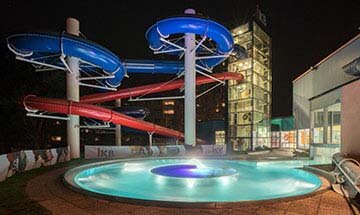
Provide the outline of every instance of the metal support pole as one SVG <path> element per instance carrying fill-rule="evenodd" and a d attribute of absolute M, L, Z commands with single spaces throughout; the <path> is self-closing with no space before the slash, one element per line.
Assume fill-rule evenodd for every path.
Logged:
<path fill-rule="evenodd" d="M 186 48 L 184 57 L 185 77 L 185 99 L 184 108 L 185 114 L 184 112 L 185 128 L 184 127 L 185 134 L 185 144 L 195 146 L 196 142 L 196 75 L 195 66 L 196 54 L 194 50 L 196 46 L 196 41 L 195 34 L 191 33 L 185 33 L 185 48 Z M 186 9 L 184 14 L 195 14 L 195 9 Z"/>
<path fill-rule="evenodd" d="M 121 125 L 116 125 L 115 130 L 115 140 L 116 146 L 120 146 L 122 145 L 121 138 L 122 134 L 121 136 Z M 121 99 L 116 99 L 115 102 L 115 106 L 117 107 L 121 107 Z"/>
<path fill-rule="evenodd" d="M 69 67 L 72 72 L 68 71 L 66 76 L 67 100 L 79 102 L 79 84 L 78 80 L 79 74 L 79 59 L 74 57 L 67 57 L 66 61 Z M 70 155 L 71 159 L 80 158 L 80 137 L 79 120 L 79 116 L 75 115 L 68 115 L 69 119 L 67 122 L 67 143 L 70 148 Z M 79 27 L 79 21 L 73 18 L 67 18 L 66 23 L 66 33 L 78 36 L 80 32 Z"/>
<path fill-rule="evenodd" d="M 153 133 L 155 132 L 148 132 L 149 138 L 149 146 L 152 146 L 153 144 Z"/>

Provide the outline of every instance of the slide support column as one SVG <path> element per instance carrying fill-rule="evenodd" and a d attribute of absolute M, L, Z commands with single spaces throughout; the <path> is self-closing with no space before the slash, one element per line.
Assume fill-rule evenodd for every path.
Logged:
<path fill-rule="evenodd" d="M 184 112 L 184 118 L 185 122 L 184 124 L 185 140 L 185 144 L 195 146 L 196 142 L 196 86 L 195 55 L 195 51 L 193 52 L 196 46 L 195 39 L 195 34 L 191 33 L 185 33 L 185 52 L 184 56 L 185 78 L 184 86 L 185 90 Z M 186 9 L 184 14 L 195 14 L 195 10 L 191 9 Z"/>
<path fill-rule="evenodd" d="M 121 125 L 116 125 L 115 130 L 115 140 L 116 146 L 120 146 L 122 145 L 121 138 L 122 134 L 121 133 Z M 115 106 L 117 107 L 121 107 L 121 99 L 116 99 L 115 102 Z"/>
<path fill-rule="evenodd" d="M 66 88 L 67 100 L 79 102 L 80 95 L 79 93 L 80 89 L 78 79 L 79 75 L 80 77 L 79 70 L 79 59 L 77 58 L 68 56 L 66 60 L 67 64 L 68 64 L 71 71 L 67 71 L 66 78 Z M 69 119 L 67 122 L 67 143 L 70 148 L 70 155 L 71 159 L 75 159 L 80 157 L 80 137 L 79 120 L 79 116 L 69 114 Z M 78 36 L 80 32 L 79 27 L 79 21 L 73 18 L 67 18 L 66 23 L 66 33 Z"/>

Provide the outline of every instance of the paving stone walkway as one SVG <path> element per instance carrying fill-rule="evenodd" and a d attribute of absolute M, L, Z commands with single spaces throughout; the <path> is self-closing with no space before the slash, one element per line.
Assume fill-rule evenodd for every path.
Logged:
<path fill-rule="evenodd" d="M 159 207 L 138 205 L 115 202 L 90 197 L 71 190 L 64 186 L 61 180 L 61 176 L 66 170 L 66 168 L 61 168 L 36 177 L 28 182 L 26 189 L 26 194 L 33 200 L 37 202 L 53 214 L 130 214 L 135 215 L 140 214 L 153 215 L 157 214 L 162 215 L 173 214 L 177 215 L 206 214 L 212 215 L 219 214 L 245 214 L 258 215 L 262 214 L 267 215 L 277 214 L 282 215 L 318 214 L 325 215 L 341 215 L 360 214 L 357 208 L 348 204 L 344 197 L 332 191 L 325 188 L 327 184 L 320 191 L 303 198 L 294 198 L 285 200 L 267 201 L 261 201 L 249 203 L 240 203 L 231 208 L 177 208 Z"/>

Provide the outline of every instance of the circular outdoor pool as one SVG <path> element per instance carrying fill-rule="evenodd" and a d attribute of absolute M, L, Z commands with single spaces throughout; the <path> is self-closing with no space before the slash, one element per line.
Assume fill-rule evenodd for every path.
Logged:
<path fill-rule="evenodd" d="M 283 164 L 281 162 L 261 163 L 245 161 L 222 160 L 212 159 L 139 159 L 137 160 L 120 160 L 107 162 L 103 162 L 77 167 L 68 171 L 65 175 L 66 182 L 76 188 L 103 195 L 119 198 L 127 198 L 143 200 L 147 200 L 171 202 L 235 202 L 242 201 L 261 200 L 294 196 L 306 194 L 314 191 L 321 186 L 321 180 L 315 175 L 306 171 L 292 167 L 288 162 Z"/>

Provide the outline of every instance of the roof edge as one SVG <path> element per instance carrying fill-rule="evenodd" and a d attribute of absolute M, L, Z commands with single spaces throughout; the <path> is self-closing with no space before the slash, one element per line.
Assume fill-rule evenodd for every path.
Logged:
<path fill-rule="evenodd" d="M 292 82 L 293 83 L 295 82 L 304 76 L 312 71 L 313 71 L 313 69 L 319 66 L 324 62 L 339 52 L 353 42 L 357 39 L 360 38 L 360 33 L 358 34 L 347 42 L 337 49 L 331 53 L 319 62 L 314 66 L 311 67 L 303 73 L 295 78 Z"/>

